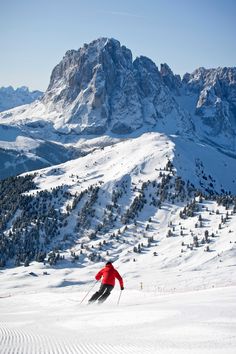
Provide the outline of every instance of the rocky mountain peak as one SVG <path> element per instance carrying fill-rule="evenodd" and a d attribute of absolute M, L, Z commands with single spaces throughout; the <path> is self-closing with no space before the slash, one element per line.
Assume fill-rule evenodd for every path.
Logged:
<path fill-rule="evenodd" d="M 72 133 L 77 135 L 86 134 L 93 134 L 100 135 L 105 133 L 127 134 L 141 128 L 149 130 L 154 128 L 163 130 L 168 134 L 184 135 L 186 133 L 196 137 L 195 132 L 202 137 L 216 141 L 220 135 L 224 137 L 220 141 L 220 145 L 235 150 L 236 115 L 236 68 L 227 68 L 207 69 L 203 67 L 197 69 L 192 73 L 185 74 L 181 82 L 180 75 L 175 75 L 167 64 L 161 64 L 159 69 L 153 61 L 145 56 L 141 56 L 133 60 L 131 51 L 114 38 L 100 38 L 88 44 L 84 44 L 80 49 L 67 51 L 59 64 L 53 69 L 48 88 L 40 102 L 35 103 L 16 112 L 8 112 L 3 118 L 7 118 L 9 122 L 20 120 L 22 124 L 34 124 L 40 130 L 45 125 L 50 126 L 48 134 L 67 134 Z"/>
<path fill-rule="evenodd" d="M 180 75 L 175 75 L 170 68 L 166 63 L 160 65 L 160 73 L 163 81 L 168 88 L 172 91 L 179 95 L 179 90 L 181 86 L 181 79 Z"/>
<path fill-rule="evenodd" d="M 132 52 L 123 46 L 121 48 L 120 42 L 114 39 L 100 38 L 88 44 L 84 44 L 79 50 L 70 50 L 66 52 L 61 62 L 53 69 L 48 88 L 45 94 L 45 101 L 46 101 L 56 95 L 58 91 L 62 91 L 65 86 L 70 89 L 77 85 L 77 91 L 83 89 L 83 83 L 86 83 L 91 80 L 94 74 L 94 70 L 96 70 L 97 65 L 105 65 L 106 58 L 109 56 L 116 64 L 123 64 L 123 57 L 129 58 L 132 63 Z M 53 97 L 56 101 L 61 99 L 59 97 Z"/>
<path fill-rule="evenodd" d="M 160 116 L 163 105 L 167 108 L 168 96 L 166 92 L 166 100 L 161 99 L 160 105 L 157 109 L 158 97 L 162 91 L 162 97 L 165 90 L 159 71 L 154 62 L 145 57 L 137 58 L 133 63 L 131 51 L 114 39 L 101 38 L 85 45 L 77 51 L 71 50 L 67 52 L 62 60 L 54 69 L 52 73 L 49 86 L 44 96 L 43 101 L 50 109 L 62 114 L 66 121 L 68 132 L 72 129 L 78 133 L 83 132 L 96 134 L 104 132 L 108 129 L 116 133 L 128 133 L 142 126 L 144 122 L 154 124 Z M 173 103 L 170 103 L 168 110 L 172 109 Z"/>
<path fill-rule="evenodd" d="M 197 101 L 195 113 L 201 117 L 204 124 L 206 124 L 211 130 L 214 136 L 225 133 L 234 140 L 236 133 L 236 68 L 232 67 L 225 68 L 207 69 L 202 67 L 197 69 L 191 74 L 186 74 L 183 78 L 183 83 L 189 92 L 197 94 Z"/>
<path fill-rule="evenodd" d="M 220 82 L 230 86 L 236 84 L 236 68 L 234 67 L 221 67 L 209 69 L 205 69 L 204 67 L 199 67 L 201 68 L 196 69 L 192 74 L 186 73 L 183 78 L 183 83 L 188 85 L 188 88 L 193 91 L 196 91 L 197 89 L 201 89 L 207 86 L 212 86 L 216 85 Z"/>

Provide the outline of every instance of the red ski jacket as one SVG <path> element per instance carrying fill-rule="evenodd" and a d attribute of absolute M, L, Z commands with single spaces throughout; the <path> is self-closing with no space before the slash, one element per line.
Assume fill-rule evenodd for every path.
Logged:
<path fill-rule="evenodd" d="M 102 269 L 98 272 L 96 276 L 95 275 L 96 280 L 100 280 L 102 276 L 102 283 L 114 286 L 115 284 L 115 278 L 117 278 L 120 284 L 120 287 L 123 288 L 123 280 L 119 273 L 118 272 L 113 266 L 112 264 L 108 264 Z"/>

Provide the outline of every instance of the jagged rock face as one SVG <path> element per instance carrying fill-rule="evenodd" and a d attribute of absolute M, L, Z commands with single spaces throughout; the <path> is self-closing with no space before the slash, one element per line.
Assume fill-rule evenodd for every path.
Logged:
<path fill-rule="evenodd" d="M 3 111 L 22 105 L 30 103 L 40 98 L 43 94 L 42 92 L 37 90 L 35 91 L 29 91 L 28 87 L 23 86 L 16 89 L 15 89 L 11 86 L 7 87 L 1 87 L 0 90 L 0 112 Z"/>
<path fill-rule="evenodd" d="M 181 78 L 179 75 L 174 75 L 172 71 L 169 66 L 165 63 L 160 65 L 160 72 L 162 79 L 165 84 L 170 90 L 174 92 L 178 95 L 180 95 L 180 88 L 182 87 Z"/>
<path fill-rule="evenodd" d="M 199 68 L 191 74 L 186 74 L 183 79 L 184 84 L 190 92 L 195 92 L 198 96 L 195 113 L 200 116 L 205 124 L 212 128 L 215 135 L 223 131 L 233 134 L 236 134 L 236 68 L 223 68 L 211 69 Z"/>
<path fill-rule="evenodd" d="M 102 133 L 108 129 L 109 122 L 112 121 L 112 128 L 117 131 L 122 125 L 126 126 L 126 118 L 135 114 L 137 120 L 135 125 L 141 124 L 140 119 L 140 106 L 132 103 L 137 101 L 137 89 L 133 81 L 132 64 L 132 55 L 130 51 L 124 47 L 122 47 L 118 41 L 102 38 L 87 45 L 77 51 L 68 51 L 63 59 L 55 68 L 52 73 L 50 83 L 42 102 L 51 104 L 53 109 L 57 108 L 58 111 L 66 112 L 66 118 L 67 122 L 74 130 L 97 134 Z"/>
<path fill-rule="evenodd" d="M 67 123 L 74 131 L 99 134 L 104 132 L 108 129 L 119 134 L 131 132 L 141 127 L 144 123 L 155 124 L 158 118 L 172 110 L 174 103 L 162 81 L 161 76 L 156 66 L 150 59 L 143 57 L 137 58 L 133 63 L 131 51 L 120 44 L 117 40 L 102 38 L 87 45 L 77 51 L 68 51 L 63 59 L 53 70 L 49 86 L 43 98 L 43 102 L 64 115 Z"/>
<path fill-rule="evenodd" d="M 175 102 L 173 100 L 167 87 L 164 85 L 159 71 L 155 64 L 148 58 L 142 56 L 136 59 L 133 64 L 135 71 L 135 77 L 139 90 L 139 94 L 142 103 L 143 119 L 144 123 L 155 124 L 159 118 L 163 118 L 167 115 L 173 110 L 175 106 Z"/>

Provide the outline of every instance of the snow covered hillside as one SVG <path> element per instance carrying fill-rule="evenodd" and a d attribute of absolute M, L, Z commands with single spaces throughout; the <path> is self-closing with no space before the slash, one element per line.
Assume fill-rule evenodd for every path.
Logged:
<path fill-rule="evenodd" d="M 0 112 L 19 106 L 31 103 L 36 100 L 37 100 L 42 97 L 43 93 L 43 92 L 37 90 L 33 91 L 29 91 L 28 87 L 23 86 L 18 88 L 14 90 L 15 89 L 11 86 L 7 87 L 0 87 Z"/>
<path fill-rule="evenodd" d="M 169 141 L 165 136 L 151 133 L 132 140 L 126 140 L 55 168 L 41 170 L 24 184 L 24 178 L 10 179 L 10 190 L 12 195 L 13 185 L 21 182 L 24 187 L 25 199 L 18 199 L 17 193 L 13 193 L 15 204 L 14 215 L 11 211 L 11 204 L 5 204 L 10 217 L 4 220 L 7 226 L 1 238 L 2 256 L 15 254 L 14 262 L 7 261 L 8 267 L 0 269 L 0 309 L 1 313 L 0 332 L 0 351 L 9 354 L 30 353 L 82 353 L 153 354 L 159 352 L 165 354 L 175 353 L 184 354 L 234 354 L 236 342 L 235 272 L 236 246 L 236 199 L 228 195 L 194 196 L 196 190 L 190 185 L 183 185 L 183 181 L 177 178 L 176 171 L 160 148 Z M 105 304 L 87 306 L 87 301 L 93 292 L 98 290 L 99 284 L 94 282 L 94 275 L 110 258 L 123 277 L 125 288 L 117 306 L 120 294 L 118 283 Z M 1 189 L 10 200 L 6 180 Z M 168 152 L 171 158 L 173 146 L 169 143 Z M 38 262 L 31 261 L 34 252 Z M 209 162 L 207 168 L 212 168 Z"/>
<path fill-rule="evenodd" d="M 0 260 L 2 267 L 0 271 L 0 309 L 1 313 L 0 334 L 0 350 L 9 354 L 28 353 L 111 353 L 124 354 L 133 353 L 226 354 L 234 354 L 236 344 L 235 327 L 236 309 L 235 304 L 236 276 L 236 198 L 221 189 L 230 187 L 235 195 L 234 180 L 230 173 L 234 159 L 203 145 L 173 137 L 171 141 L 166 135 L 152 132 L 114 142 L 80 158 L 57 166 L 39 170 L 34 174 L 2 181 L 0 185 L 1 209 L 5 213 L 0 215 L 1 240 Z M 94 276 L 107 260 L 113 260 L 115 266 L 123 277 L 125 288 L 117 306 L 120 293 L 118 283 L 105 304 L 87 306 L 87 301 L 93 292 L 98 290 L 99 284 L 94 282 Z M 178 158 L 184 148 L 185 160 Z M 213 188 L 222 194 L 210 193 Z"/>
<path fill-rule="evenodd" d="M 236 160 L 226 155 L 222 159 L 222 153 L 195 143 L 175 137 L 171 140 L 163 134 L 155 133 L 146 133 L 131 139 L 126 139 L 93 151 L 85 156 L 54 167 L 40 170 L 31 175 L 6 180 L 1 183 L 1 213 L 0 226 L 2 234 L 2 244 L 0 252 L 0 261 L 2 265 L 28 263 L 33 260 L 43 260 L 47 258 L 52 265 L 59 259 L 78 260 L 82 266 L 95 262 L 99 262 L 111 257 L 113 259 L 122 258 L 124 262 L 132 262 L 134 258 L 144 257 L 147 252 L 155 255 L 158 268 L 175 266 L 204 268 L 209 263 L 215 267 L 225 257 L 225 261 L 230 263 L 235 254 L 235 176 L 230 173 Z M 185 150 L 185 159 L 180 158 Z"/>
<path fill-rule="evenodd" d="M 79 149 L 72 146 L 67 146 L 63 144 L 54 142 L 43 138 L 33 138 L 17 127 L 13 127 L 10 125 L 0 125 L 0 179 L 6 178 L 10 176 L 14 176 L 22 173 L 26 171 L 30 171 L 49 166 L 56 165 L 82 155 L 83 154 Z"/>

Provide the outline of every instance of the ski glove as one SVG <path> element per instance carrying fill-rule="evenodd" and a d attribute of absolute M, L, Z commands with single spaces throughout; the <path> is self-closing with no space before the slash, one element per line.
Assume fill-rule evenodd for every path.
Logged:
<path fill-rule="evenodd" d="M 124 290 L 124 287 L 121 287 L 121 290 Z"/>

